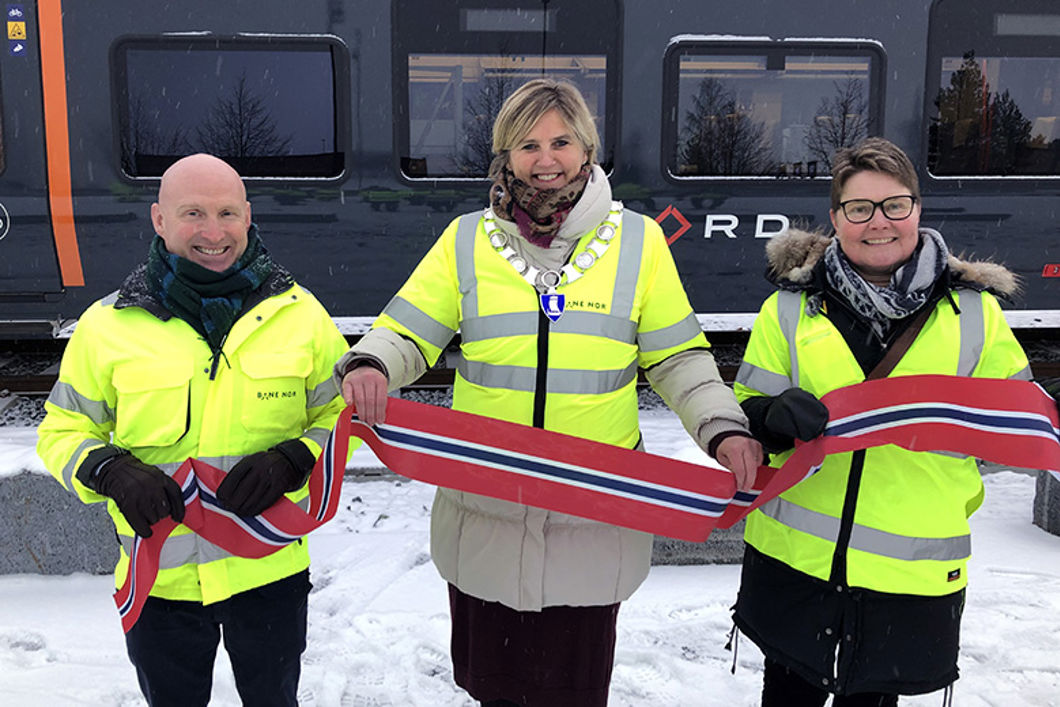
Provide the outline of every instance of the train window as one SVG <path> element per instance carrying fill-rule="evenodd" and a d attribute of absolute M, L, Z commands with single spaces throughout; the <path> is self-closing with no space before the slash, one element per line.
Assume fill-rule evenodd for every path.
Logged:
<path fill-rule="evenodd" d="M 664 58 L 663 168 L 670 178 L 769 177 L 828 177 L 834 150 L 882 131 L 882 78 L 885 59 L 880 45 L 871 42 L 839 40 L 824 42 L 734 40 L 690 37 L 671 43 Z"/>
<path fill-rule="evenodd" d="M 204 36 L 123 37 L 115 42 L 111 55 L 116 125 L 122 172 L 130 178 L 157 178 L 179 157 L 194 152 L 208 152 L 228 160 L 245 178 L 334 179 L 344 176 L 349 131 L 348 52 L 337 38 L 267 37 L 224 37 Z"/>
<path fill-rule="evenodd" d="M 492 124 L 504 100 L 525 81 L 541 76 L 567 80 L 580 88 L 595 118 L 601 142 L 597 158 L 608 171 L 614 159 L 617 124 L 619 57 L 614 32 L 621 33 L 617 0 L 568 1 L 516 0 L 464 0 L 440 6 L 435 0 L 411 0 L 394 4 L 393 43 L 393 72 L 396 155 L 400 156 L 400 174 L 406 179 L 485 179 L 492 156 Z M 585 33 L 586 25 L 614 28 L 608 32 Z"/>
<path fill-rule="evenodd" d="M 1060 176 L 1060 15 L 1053 0 L 985 0 L 972 6 L 962 2 L 938 1 L 932 9 L 929 28 L 929 68 L 927 86 L 928 170 L 935 177 Z"/>

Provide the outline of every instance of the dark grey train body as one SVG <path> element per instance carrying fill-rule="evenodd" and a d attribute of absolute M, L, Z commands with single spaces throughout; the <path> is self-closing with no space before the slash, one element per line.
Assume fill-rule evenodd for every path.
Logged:
<path fill-rule="evenodd" d="M 0 339 L 52 336 L 142 260 L 153 233 L 147 216 L 162 170 L 178 155 L 203 149 L 227 157 L 247 176 L 253 215 L 269 248 L 352 334 L 368 325 L 452 217 L 485 205 L 489 126 L 506 92 L 542 72 L 578 83 L 599 120 L 602 164 L 609 170 L 616 198 L 662 223 L 693 305 L 710 330 L 745 330 L 769 288 L 762 276 L 765 239 L 788 224 L 828 226 L 828 157 L 835 147 L 870 133 L 890 138 L 908 151 L 918 168 L 924 200 L 922 224 L 941 230 L 954 251 L 1003 261 L 1024 279 L 1024 294 L 1008 311 L 1016 328 L 1059 326 L 1060 305 L 1060 9 L 1052 0 L 929 0 L 852 4 L 843 0 L 813 2 L 533 0 L 325 0 L 186 0 L 171 2 L 40 0 L 6 5 L 9 40 L 0 68 L 2 170 L 0 182 Z"/>

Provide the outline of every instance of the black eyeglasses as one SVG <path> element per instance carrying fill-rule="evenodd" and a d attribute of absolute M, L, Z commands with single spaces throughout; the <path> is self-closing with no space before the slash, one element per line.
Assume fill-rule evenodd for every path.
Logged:
<path fill-rule="evenodd" d="M 868 222 L 873 218 L 878 207 L 888 220 L 897 221 L 908 219 L 918 198 L 911 195 L 901 195 L 887 198 L 879 202 L 866 199 L 855 199 L 844 201 L 839 204 L 848 222 L 856 224 Z"/>

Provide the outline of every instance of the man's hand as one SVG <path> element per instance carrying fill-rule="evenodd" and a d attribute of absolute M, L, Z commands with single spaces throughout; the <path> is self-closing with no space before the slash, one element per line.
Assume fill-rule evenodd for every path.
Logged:
<path fill-rule="evenodd" d="M 178 523 L 183 521 L 185 509 L 180 486 L 170 477 L 158 468 L 144 463 L 131 454 L 123 453 L 106 460 L 92 479 L 91 487 L 97 492 L 114 500 L 120 511 L 137 535 L 148 539 L 153 533 L 151 526 L 167 515 Z"/>
<path fill-rule="evenodd" d="M 294 439 L 282 443 L 268 450 L 246 456 L 229 471 L 217 489 L 217 498 L 224 508 L 245 517 L 258 515 L 273 505 L 288 492 L 295 490 L 303 485 L 312 469 L 315 461 L 312 454 L 301 440 Z"/>
<path fill-rule="evenodd" d="M 372 365 L 361 365 L 345 375 L 342 382 L 342 393 L 343 399 L 347 405 L 353 404 L 360 420 L 370 426 L 382 423 L 385 419 L 386 411 L 388 382 L 385 374 Z"/>
<path fill-rule="evenodd" d="M 762 448 L 759 442 L 750 437 L 739 435 L 733 435 L 727 437 L 718 444 L 716 451 L 716 459 L 733 473 L 736 481 L 737 489 L 741 491 L 749 491 L 753 487 L 759 465 L 763 462 L 764 457 Z"/>

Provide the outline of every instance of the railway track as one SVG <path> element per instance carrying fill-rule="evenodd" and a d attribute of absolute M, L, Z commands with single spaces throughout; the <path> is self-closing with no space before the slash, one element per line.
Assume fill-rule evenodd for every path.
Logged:
<path fill-rule="evenodd" d="M 57 378 L 57 374 L 51 374 L 45 375 L 33 374 L 31 375 L 0 375 L 0 391 L 6 391 L 12 395 L 31 396 L 48 395 Z"/>
<path fill-rule="evenodd" d="M 0 395 L 5 391 L 11 395 L 30 397 L 48 395 L 57 378 L 57 374 L 31 374 L 29 375 L 0 375 Z M 442 389 L 450 387 L 453 383 L 454 373 L 452 369 L 431 369 L 419 381 L 408 387 L 414 390 L 421 389 Z M 1035 378 L 1060 377 L 1060 361 L 1049 361 L 1045 362 L 1032 362 L 1031 367 Z M 724 380 L 729 383 L 733 382 L 738 367 L 731 365 L 720 365 L 719 370 Z M 647 385 L 642 373 L 638 383 Z"/>
<path fill-rule="evenodd" d="M 9 342 L 0 345 L 0 389 L 0 425 L 36 425 L 43 417 L 43 403 L 56 381 L 64 342 L 60 340 Z M 1060 377 L 1060 330 L 1017 331 L 1017 335 L 1028 354 L 1035 378 Z M 730 384 L 734 380 L 746 341 L 746 334 L 738 332 L 711 332 L 710 337 L 721 377 Z M 437 404 L 445 404 L 454 378 L 454 371 L 449 368 L 433 368 L 409 388 L 413 398 Z M 647 385 L 642 372 L 639 381 L 643 386 Z M 654 393 L 649 391 L 642 401 L 646 402 Z"/>

